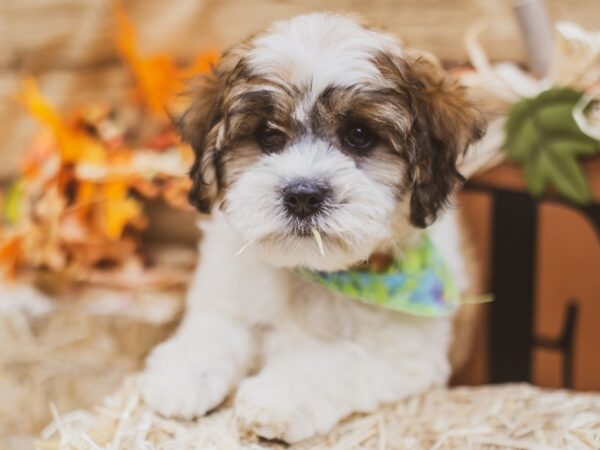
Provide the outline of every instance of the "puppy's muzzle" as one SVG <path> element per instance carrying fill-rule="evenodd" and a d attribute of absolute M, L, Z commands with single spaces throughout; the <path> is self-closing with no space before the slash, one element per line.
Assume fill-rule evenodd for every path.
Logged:
<path fill-rule="evenodd" d="M 283 204 L 288 215 L 293 218 L 304 220 L 314 216 L 322 212 L 330 196 L 330 189 L 326 184 L 315 181 L 305 180 L 297 180 L 290 183 L 282 189 Z"/>

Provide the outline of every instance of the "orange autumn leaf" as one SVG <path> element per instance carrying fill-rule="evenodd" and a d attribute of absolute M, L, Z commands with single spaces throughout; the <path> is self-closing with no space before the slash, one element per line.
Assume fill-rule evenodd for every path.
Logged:
<path fill-rule="evenodd" d="M 194 60 L 190 66 L 182 70 L 181 73 L 182 78 L 188 78 L 195 75 L 210 72 L 217 63 L 219 58 L 219 52 L 212 50 L 201 54 Z"/>
<path fill-rule="evenodd" d="M 88 205 L 94 201 L 96 192 L 96 186 L 94 183 L 86 181 L 79 181 L 76 199 L 76 204 L 79 205 L 84 206 Z"/>
<path fill-rule="evenodd" d="M 90 164 L 103 165 L 106 160 L 106 148 L 100 142 L 81 131 L 73 129 L 69 129 L 69 133 L 65 136 L 65 140 L 60 143 L 61 155 L 64 162 L 72 162 L 76 163 L 83 162 Z"/>
<path fill-rule="evenodd" d="M 177 69 L 173 61 L 167 55 L 154 55 L 150 57 L 142 57 L 138 49 L 134 28 L 121 5 L 117 2 L 113 2 L 113 11 L 117 26 L 116 33 L 116 39 L 119 52 L 135 78 L 141 99 L 152 113 L 158 115 L 163 115 L 166 102 L 170 97 L 176 87 L 172 86 L 177 80 Z"/>
<path fill-rule="evenodd" d="M 64 123 L 58 113 L 42 95 L 34 79 L 30 77 L 26 77 L 21 82 L 21 92 L 18 97 L 32 116 L 40 122 L 48 126 L 58 135 L 66 132 Z"/>
<path fill-rule="evenodd" d="M 141 55 L 137 44 L 135 30 L 124 9 L 119 2 L 115 0 L 112 4 L 116 27 L 116 43 L 121 56 L 131 71 L 136 81 L 139 96 L 151 113 L 160 117 L 165 117 L 165 109 L 169 104 L 182 89 L 182 83 L 183 79 L 199 73 L 207 73 L 218 60 L 218 52 L 212 51 L 201 54 L 187 69 L 179 69 L 173 58 L 164 54 L 156 54 L 145 57 Z"/>
<path fill-rule="evenodd" d="M 19 235 L 5 235 L 4 237 L 0 237 L 0 275 L 3 275 L 7 277 L 13 277 L 15 276 L 20 262 L 22 250 L 21 249 L 21 243 L 22 239 Z"/>
<path fill-rule="evenodd" d="M 104 162 L 104 155 L 105 151 L 102 145 L 97 141 L 83 132 L 78 130 L 64 121 L 60 115 L 42 95 L 34 79 L 28 77 L 22 80 L 22 89 L 18 97 L 31 116 L 50 129 L 54 135 L 58 143 L 61 157 L 64 162 L 71 162 L 84 161 L 97 164 Z"/>
<path fill-rule="evenodd" d="M 103 228 L 106 235 L 109 239 L 114 240 L 120 238 L 125 227 L 130 223 L 140 218 L 142 211 L 140 204 L 129 195 L 128 188 L 126 184 L 119 182 L 109 182 L 104 185 L 103 190 L 102 215 L 103 219 Z"/>

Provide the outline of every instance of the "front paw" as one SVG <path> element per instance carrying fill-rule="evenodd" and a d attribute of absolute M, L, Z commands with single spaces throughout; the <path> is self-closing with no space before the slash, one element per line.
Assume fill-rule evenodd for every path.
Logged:
<path fill-rule="evenodd" d="M 244 381 L 237 392 L 235 405 L 238 428 L 241 433 L 255 435 L 268 439 L 278 439 L 290 443 L 294 443 L 328 431 L 337 423 L 337 416 L 331 404 L 323 399 L 316 396 L 308 389 L 304 389 L 297 386 L 293 389 L 283 380 L 264 377 L 259 376 Z"/>
<path fill-rule="evenodd" d="M 170 418 L 189 420 L 205 414 L 219 405 L 225 398 L 233 386 L 234 378 L 234 365 L 227 360 L 219 359 L 203 358 L 195 346 L 187 343 L 172 340 L 162 344 L 153 351 L 147 361 L 147 366 L 142 376 L 141 390 L 144 401 L 154 410 L 160 414 Z"/>

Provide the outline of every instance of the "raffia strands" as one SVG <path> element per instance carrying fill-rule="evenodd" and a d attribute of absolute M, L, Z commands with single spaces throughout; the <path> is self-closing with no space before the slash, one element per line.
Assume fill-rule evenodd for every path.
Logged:
<path fill-rule="evenodd" d="M 575 449 L 588 450 L 600 448 L 600 394 L 588 394 L 565 391 L 547 391 L 524 384 L 515 384 L 469 388 L 439 389 L 386 408 L 369 415 L 357 415 L 348 419 L 327 436 L 317 438 L 288 447 L 280 443 L 238 441 L 234 414 L 230 406 L 194 422 L 184 422 L 165 419 L 149 411 L 139 398 L 138 377 L 128 378 L 118 393 L 106 399 L 95 412 L 79 411 L 63 414 L 54 411 L 54 420 L 44 431 L 36 444 L 38 450 L 105 449 L 109 450 L 149 449 L 213 449 L 217 450 L 240 449 L 252 450 L 289 448 L 293 450 L 406 449 L 458 450 L 473 449 L 517 449 L 528 450 Z"/>

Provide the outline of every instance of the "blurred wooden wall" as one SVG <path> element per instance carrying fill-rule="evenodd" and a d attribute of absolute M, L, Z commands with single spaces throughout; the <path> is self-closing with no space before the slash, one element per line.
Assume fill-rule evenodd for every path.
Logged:
<path fill-rule="evenodd" d="M 522 60 L 523 54 L 511 8 L 512 0 L 268 0 L 122 0 L 138 31 L 140 46 L 146 52 L 167 52 L 183 60 L 206 48 L 223 48 L 262 28 L 272 20 L 310 11 L 357 11 L 395 32 L 412 45 L 434 52 L 443 60 L 466 61 L 463 39 L 465 30 L 479 19 L 488 19 L 490 26 L 485 37 L 486 46 L 493 60 L 513 59 Z M 89 99 L 118 99 L 124 95 L 128 80 L 120 65 L 112 39 L 113 24 L 108 0 L 0 0 L 0 179 L 14 172 L 19 156 L 34 128 L 32 121 L 27 119 L 11 99 L 18 86 L 19 77 L 26 73 L 35 75 L 40 81 L 43 91 L 56 105 L 64 107 Z M 597 28 L 600 21 L 599 0 L 547 0 L 552 19 L 574 20 L 589 28 Z"/>

